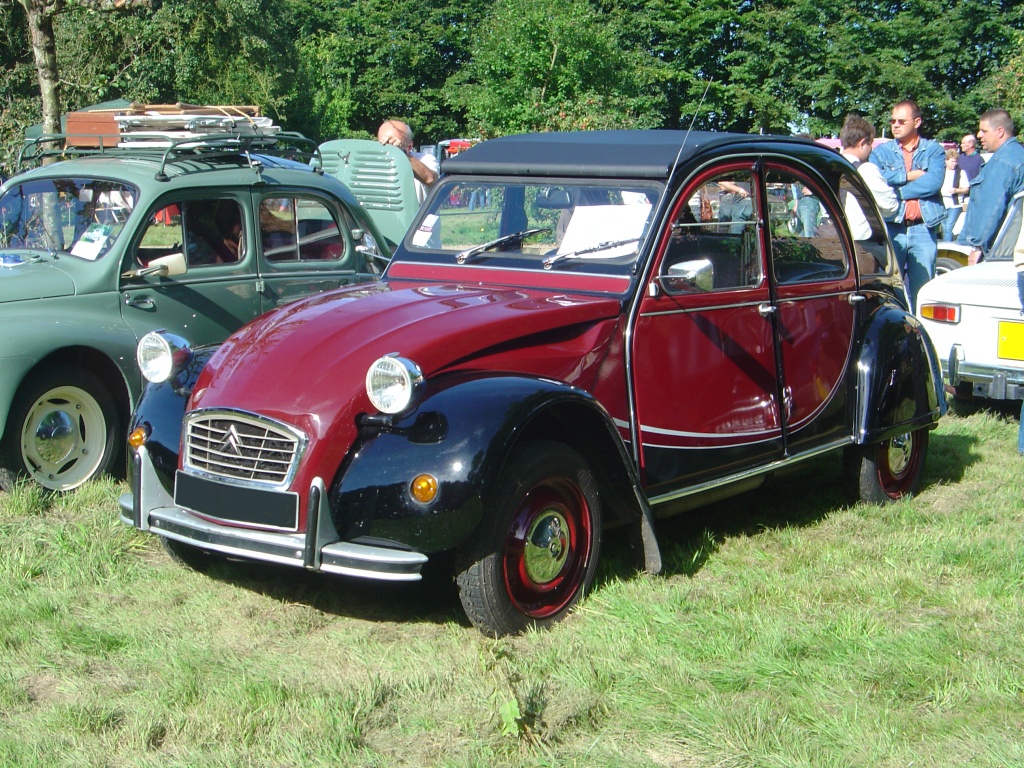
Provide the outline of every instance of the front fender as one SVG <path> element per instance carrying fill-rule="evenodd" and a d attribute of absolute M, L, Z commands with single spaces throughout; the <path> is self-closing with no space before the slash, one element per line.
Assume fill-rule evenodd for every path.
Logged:
<path fill-rule="evenodd" d="M 429 553 L 454 548 L 471 536 L 486 514 L 485 502 L 517 441 L 541 437 L 563 441 L 580 452 L 618 505 L 608 515 L 624 522 L 641 521 L 647 571 L 660 570 L 660 560 L 650 524 L 651 516 L 628 456 L 607 413 L 588 392 L 559 382 L 520 375 L 473 376 L 464 374 L 436 383 L 418 408 L 388 429 L 363 425 L 359 439 L 329 491 L 333 522 L 342 539 L 383 539 Z M 411 481 L 420 473 L 434 475 L 441 491 L 431 504 L 420 504 L 410 494 Z"/>
<path fill-rule="evenodd" d="M 128 434 L 141 426 L 146 432 L 146 446 L 155 474 L 168 493 L 173 495 L 174 478 L 179 462 L 182 423 L 189 398 L 201 371 L 209 357 L 216 351 L 216 347 L 204 347 L 194 351 L 188 365 L 175 376 L 165 382 L 157 384 L 150 383 L 145 387 L 130 421 Z M 129 462 L 129 473 L 133 473 L 134 462 Z"/>
<path fill-rule="evenodd" d="M 916 318 L 894 304 L 882 304 L 875 310 L 862 337 L 857 366 L 857 396 L 854 415 L 855 431 L 858 443 L 871 444 L 916 429 L 933 425 L 947 409 L 937 355 L 925 330 Z"/>

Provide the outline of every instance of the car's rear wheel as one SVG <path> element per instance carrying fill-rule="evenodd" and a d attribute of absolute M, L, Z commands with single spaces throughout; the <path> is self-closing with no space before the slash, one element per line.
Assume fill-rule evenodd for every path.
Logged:
<path fill-rule="evenodd" d="M 113 398 L 96 376 L 80 368 L 69 366 L 58 366 L 28 377 L 13 402 L 0 451 L 0 463 L 8 470 L 7 476 L 26 475 L 50 491 L 69 491 L 113 467 L 118 453 L 116 440 L 120 432 L 119 419 Z"/>
<path fill-rule="evenodd" d="M 596 570 L 601 538 L 601 513 L 595 480 L 581 455 L 566 446 L 545 440 L 526 444 L 509 460 L 484 508 L 489 518 L 482 523 L 480 536 L 460 551 L 457 581 L 462 605 L 473 624 L 487 635 L 496 636 L 518 633 L 531 626 L 547 626 L 563 618 L 591 585 Z"/>
<path fill-rule="evenodd" d="M 936 276 L 958 269 L 963 265 L 955 259 L 948 257 L 940 257 L 936 259 L 935 272 Z"/>
<path fill-rule="evenodd" d="M 913 495 L 920 485 L 928 444 L 928 429 L 922 428 L 872 445 L 849 448 L 847 455 L 846 470 L 848 480 L 859 499 L 866 503 L 885 503 Z"/>

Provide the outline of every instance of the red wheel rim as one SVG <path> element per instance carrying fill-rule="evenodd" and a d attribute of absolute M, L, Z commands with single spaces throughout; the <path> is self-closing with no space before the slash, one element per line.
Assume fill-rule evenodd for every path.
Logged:
<path fill-rule="evenodd" d="M 523 614 L 534 619 L 542 619 L 555 615 L 570 605 L 582 588 L 591 556 L 592 542 L 592 523 L 590 509 L 582 492 L 576 484 L 565 478 L 551 478 L 538 483 L 520 500 L 507 534 L 503 567 L 506 589 L 513 605 Z"/>
<path fill-rule="evenodd" d="M 912 431 L 879 444 L 876 460 L 880 485 L 884 493 L 891 498 L 898 499 L 908 494 L 913 488 L 920 470 L 922 459 L 922 443 Z"/>

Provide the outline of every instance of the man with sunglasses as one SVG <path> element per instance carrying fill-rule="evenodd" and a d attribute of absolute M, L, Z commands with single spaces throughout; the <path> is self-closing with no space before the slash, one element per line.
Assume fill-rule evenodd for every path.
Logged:
<path fill-rule="evenodd" d="M 899 203 L 896 213 L 887 225 L 913 311 L 916 307 L 917 293 L 924 284 L 933 278 L 937 253 L 937 231 L 946 214 L 940 192 L 945 176 L 945 151 L 940 143 L 922 137 L 919 132 L 922 121 L 920 109 L 913 100 L 904 100 L 893 106 L 890 123 L 893 140 L 876 147 L 870 157 L 897 196 Z"/>
<path fill-rule="evenodd" d="M 970 184 L 970 199 L 963 228 L 958 239 L 960 243 L 973 246 L 968 255 L 969 264 L 974 264 L 983 258 L 994 239 L 1013 195 L 1024 189 L 1024 148 L 1015 137 L 1014 123 L 1008 112 L 1002 109 L 992 109 L 985 112 L 979 120 L 978 137 L 984 151 L 993 153 Z"/>

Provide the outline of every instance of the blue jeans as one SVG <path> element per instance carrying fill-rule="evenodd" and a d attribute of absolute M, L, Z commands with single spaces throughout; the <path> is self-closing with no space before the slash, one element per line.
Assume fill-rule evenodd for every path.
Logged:
<path fill-rule="evenodd" d="M 1018 445 L 1018 450 L 1021 455 L 1024 456 L 1024 400 L 1022 400 L 1022 404 L 1021 413 L 1019 418 Z"/>
<path fill-rule="evenodd" d="M 935 230 L 922 223 L 908 224 L 886 223 L 905 285 L 912 313 L 916 311 L 917 295 L 923 285 L 934 277 L 937 252 L 937 239 Z"/>
<path fill-rule="evenodd" d="M 797 213 L 801 228 L 801 236 L 805 238 L 813 237 L 817 226 L 819 210 L 820 207 L 817 199 L 812 196 L 802 196 L 797 202 Z"/>
<path fill-rule="evenodd" d="M 946 208 L 946 217 L 942 225 L 942 239 L 951 241 L 955 239 L 953 232 L 954 227 L 963 209 L 958 206 L 956 207 Z"/>
<path fill-rule="evenodd" d="M 1024 455 L 1024 401 L 1023 399 L 1019 421 L 1018 442 L 1018 450 L 1021 455 Z M 1017 283 L 1019 295 L 1022 306 L 1021 314 L 1024 314 L 1024 270 L 1017 270 Z"/>
<path fill-rule="evenodd" d="M 720 196 L 719 204 L 718 219 L 720 223 L 733 222 L 741 223 L 730 223 L 728 231 L 733 234 L 739 234 L 743 232 L 743 222 L 748 222 L 752 220 L 752 202 L 749 197 L 743 198 L 734 193 L 725 193 Z"/>

